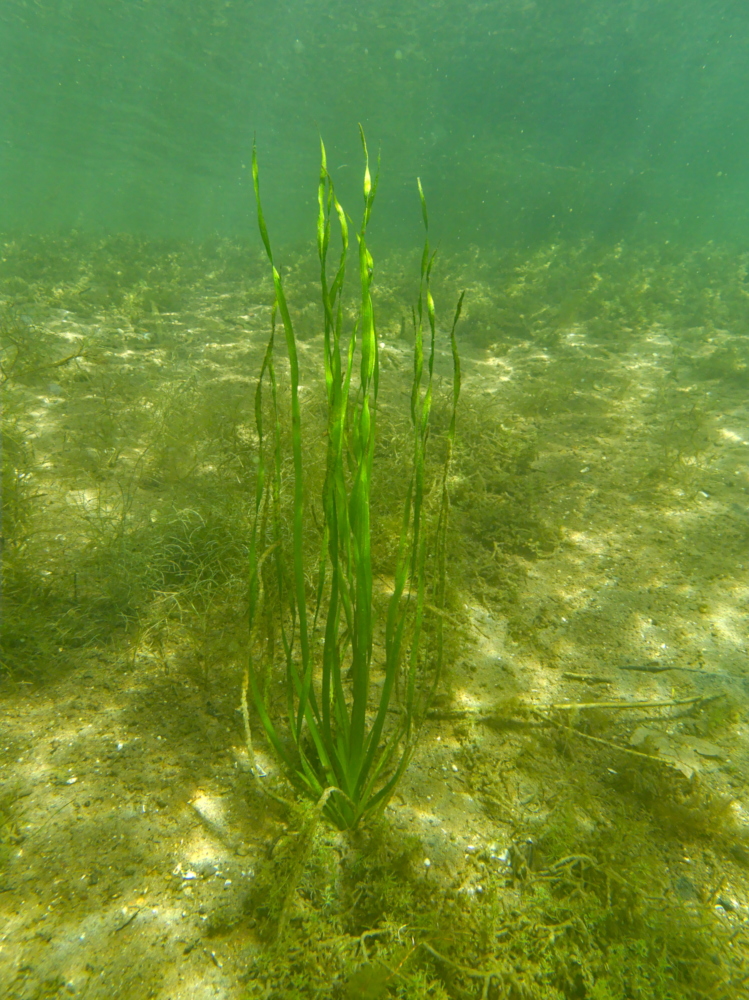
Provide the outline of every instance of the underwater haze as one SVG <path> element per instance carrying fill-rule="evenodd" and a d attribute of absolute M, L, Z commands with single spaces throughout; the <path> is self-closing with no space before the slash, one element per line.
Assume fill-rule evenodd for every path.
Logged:
<path fill-rule="evenodd" d="M 0 999 L 37 1000 L 741 1000 L 749 985 L 749 0 L 14 0 L 0 0 L 0 377 L 2 436 L 0 644 Z"/>
<path fill-rule="evenodd" d="M 392 240 L 411 240 L 419 222 L 413 196 L 413 178 L 419 175 L 438 210 L 440 232 L 450 244 L 532 245 L 553 235 L 744 241 L 748 221 L 749 143 L 747 120 L 749 17 L 741 0 L 497 0 L 423 0 L 232 2 L 211 0 L 4 0 L 0 14 L 0 230 L 54 232 L 69 230 L 197 237 L 210 233 L 238 236 L 254 226 L 249 164 L 254 135 L 273 183 L 267 194 L 269 219 L 283 240 L 305 239 L 313 210 L 309 181 L 315 170 L 318 134 L 328 143 L 331 170 L 343 193 L 355 189 L 359 156 L 355 123 L 362 122 L 372 147 L 383 155 L 381 219 Z"/>

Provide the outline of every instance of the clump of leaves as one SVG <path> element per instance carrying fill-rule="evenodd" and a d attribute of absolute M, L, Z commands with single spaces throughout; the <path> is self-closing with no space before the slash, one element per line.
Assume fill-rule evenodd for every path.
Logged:
<path fill-rule="evenodd" d="M 433 258 L 429 246 L 426 201 L 418 184 L 426 237 L 421 264 L 419 300 L 414 315 L 414 371 L 410 402 L 412 458 L 384 627 L 382 655 L 375 657 L 376 613 L 373 590 L 371 495 L 376 436 L 380 368 L 371 289 L 374 263 L 367 245 L 367 229 L 378 185 L 371 177 L 364 132 L 364 209 L 358 240 L 359 306 L 353 323 L 347 323 L 343 295 L 349 240 L 348 220 L 336 197 L 323 146 L 318 194 L 318 247 L 324 333 L 323 363 L 327 396 L 327 455 L 322 497 L 323 525 L 314 601 L 310 601 L 305 549 L 305 523 L 309 507 L 305 492 L 305 469 L 309 455 L 303 441 L 297 340 L 281 275 L 275 265 L 260 199 L 257 158 L 253 152 L 253 172 L 261 237 L 272 269 L 275 297 L 272 328 L 255 396 L 258 459 L 254 522 L 250 538 L 250 619 L 252 631 L 249 678 L 254 704 L 265 732 L 289 779 L 302 794 L 316 801 L 326 796 L 326 816 L 339 828 L 351 828 L 385 806 L 408 763 L 418 728 L 441 673 L 448 499 L 447 487 L 460 385 L 460 369 L 455 332 L 463 297 L 459 300 L 450 334 L 453 368 L 451 411 L 444 468 L 435 487 L 434 513 L 430 516 L 425 468 L 432 406 L 437 321 L 430 286 Z M 275 314 L 281 317 L 289 366 L 293 502 L 291 546 L 285 536 L 281 516 L 282 452 L 275 338 Z M 272 662 L 267 634 L 278 625 L 285 664 L 285 712 L 280 720 L 268 692 Z M 436 604 L 435 649 L 429 658 L 422 654 L 424 618 Z M 327 264 L 334 221 L 338 227 L 341 252 L 331 281 Z M 263 412 L 263 386 L 271 390 L 271 432 L 266 433 Z M 264 618 L 264 596 L 275 592 L 277 606 Z M 319 620 L 323 634 L 318 658 L 313 634 Z"/>

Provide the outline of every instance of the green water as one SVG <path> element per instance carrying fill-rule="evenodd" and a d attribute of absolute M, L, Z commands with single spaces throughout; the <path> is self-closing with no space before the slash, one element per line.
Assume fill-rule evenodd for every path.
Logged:
<path fill-rule="evenodd" d="M 555 235 L 741 241 L 746 230 L 749 139 L 743 123 L 749 79 L 749 20 L 742 2 L 683 0 L 567 0 L 332 2 L 220 2 L 216 0 L 4 0 L 0 16 L 0 230 L 15 232 L 85 231 L 197 237 L 213 232 L 235 236 L 253 229 L 249 161 L 253 134 L 274 181 L 267 191 L 269 221 L 288 240 L 305 239 L 313 209 L 309 179 L 315 172 L 318 133 L 329 144 L 331 169 L 344 194 L 357 189 L 357 121 L 362 123 L 384 163 L 379 222 L 389 241 L 411 240 L 420 222 L 413 196 L 413 177 L 421 175 L 447 245 L 531 245 Z"/>
<path fill-rule="evenodd" d="M 747 241 L 749 10 L 744 0 L 438 0 L 253 2 L 236 0 L 0 0 L 0 390 L 2 394 L 2 581 L 0 628 L 0 997 L 26 1000 L 739 1000 L 749 984 L 749 247 Z M 251 167 L 255 141 L 269 240 L 260 239 Z M 359 124 L 368 141 L 376 198 L 365 175 Z M 319 138 L 328 150 L 318 225 Z M 335 275 L 348 232 L 346 283 Z"/>

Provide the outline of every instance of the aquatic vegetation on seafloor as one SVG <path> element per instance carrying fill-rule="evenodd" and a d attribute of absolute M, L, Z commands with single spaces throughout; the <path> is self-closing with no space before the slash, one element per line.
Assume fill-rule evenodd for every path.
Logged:
<path fill-rule="evenodd" d="M 430 281 L 433 258 L 429 245 L 426 200 L 418 184 L 426 235 L 422 257 L 419 300 L 414 314 L 414 374 L 411 394 L 412 462 L 402 515 L 392 589 L 387 605 L 382 656 L 374 660 L 376 620 L 373 596 L 370 507 L 380 368 L 371 293 L 374 262 L 367 245 L 367 230 L 378 183 L 371 175 L 364 133 L 364 213 L 357 237 L 360 304 L 347 334 L 343 295 L 349 242 L 348 219 L 336 196 L 322 145 L 317 236 L 324 323 L 324 366 L 327 397 L 327 455 L 322 497 L 324 523 L 314 599 L 310 600 L 304 554 L 304 520 L 310 504 L 305 494 L 305 452 L 302 430 L 297 342 L 280 273 L 275 265 L 260 200 L 257 157 L 253 153 L 253 171 L 261 236 L 273 271 L 275 302 L 271 332 L 255 396 L 258 460 L 254 523 L 250 545 L 250 607 L 251 641 L 249 678 L 253 701 L 265 731 L 289 778 L 300 791 L 317 801 L 337 827 L 348 828 L 387 803 L 410 758 L 417 731 L 441 672 L 448 496 L 447 483 L 460 387 L 460 371 L 455 332 L 463 300 L 459 299 L 450 335 L 453 363 L 452 407 L 442 479 L 434 487 L 438 500 L 428 505 L 425 462 L 433 394 L 436 324 Z M 275 339 L 276 316 L 280 315 L 289 362 L 293 499 L 293 526 L 290 546 L 286 545 L 281 517 L 282 459 Z M 280 729 L 270 696 L 271 638 L 278 624 L 285 665 L 286 730 Z M 423 656 L 421 643 L 425 614 L 434 607 L 436 645 L 430 657 Z M 337 223 L 342 251 L 332 281 L 326 273 L 333 221 Z M 263 385 L 270 385 L 272 431 L 265 435 Z M 320 658 L 315 655 L 314 631 L 318 621 L 325 623 Z M 275 609 L 266 598 L 270 592 L 278 599 Z"/>

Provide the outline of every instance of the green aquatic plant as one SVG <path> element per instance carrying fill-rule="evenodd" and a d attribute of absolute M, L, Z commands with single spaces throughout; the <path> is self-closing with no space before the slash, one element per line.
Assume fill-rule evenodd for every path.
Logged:
<path fill-rule="evenodd" d="M 367 244 L 367 231 L 379 179 L 371 176 L 364 132 L 364 210 L 358 234 L 358 308 L 347 333 L 344 284 L 349 246 L 349 221 L 335 194 L 321 143 L 317 234 L 324 335 L 324 376 L 327 400 L 327 452 L 321 500 L 324 519 L 316 586 L 309 589 L 305 550 L 306 479 L 297 344 L 282 279 L 275 264 L 260 198 L 257 156 L 253 151 L 253 175 L 261 237 L 272 268 L 275 296 L 272 328 L 255 395 L 258 459 L 254 522 L 250 543 L 250 642 L 249 687 L 264 730 L 293 785 L 316 801 L 330 788 L 325 807 L 326 816 L 340 828 L 352 828 L 365 816 L 384 806 L 408 763 L 419 723 L 438 681 L 442 663 L 442 608 L 445 590 L 445 547 L 448 505 L 447 482 L 460 386 L 460 370 L 455 331 L 463 299 L 458 301 L 450 336 L 453 364 L 452 405 L 445 458 L 433 513 L 427 505 L 426 455 L 432 405 L 436 336 L 435 308 L 429 285 L 433 260 L 429 245 L 426 201 L 419 182 L 419 193 L 426 236 L 421 262 L 419 299 L 414 314 L 414 371 L 410 402 L 413 458 L 401 517 L 396 562 L 377 663 L 373 655 L 377 622 L 374 603 L 370 508 L 380 369 L 372 299 L 373 259 Z M 293 484 L 291 552 L 287 551 L 281 513 L 283 457 L 275 342 L 276 316 L 280 315 L 289 363 L 292 480 Z M 270 697 L 268 678 L 269 643 L 260 634 L 268 588 L 278 597 L 277 615 L 285 666 L 286 729 L 281 731 Z M 429 658 L 421 655 L 425 613 L 436 605 L 434 650 Z M 331 281 L 328 275 L 328 257 L 335 224 L 341 252 Z M 272 430 L 269 441 L 264 429 L 263 385 L 270 384 Z M 318 622 L 324 623 L 320 656 L 316 656 L 312 636 Z M 266 559 L 272 579 L 264 585 Z M 434 568 L 434 579 L 427 580 L 428 563 Z"/>

